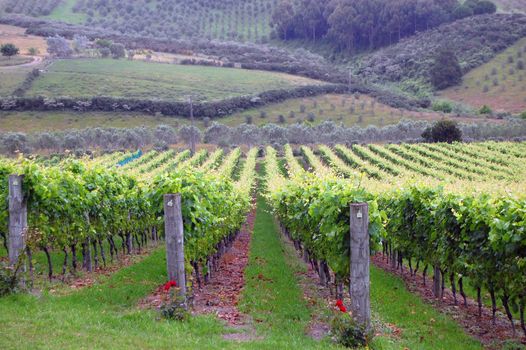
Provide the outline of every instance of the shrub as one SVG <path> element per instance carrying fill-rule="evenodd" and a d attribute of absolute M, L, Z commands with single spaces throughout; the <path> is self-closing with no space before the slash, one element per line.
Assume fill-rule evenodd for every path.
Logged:
<path fill-rule="evenodd" d="M 294 111 L 290 111 L 289 114 L 289 118 L 295 118 L 296 115 Z"/>
<path fill-rule="evenodd" d="M 498 69 L 494 67 L 493 67 L 491 71 L 491 75 L 497 75 L 498 73 Z"/>
<path fill-rule="evenodd" d="M 104 47 L 99 49 L 99 54 L 100 52 L 101 57 L 106 58 L 110 56 L 111 52 L 112 51 L 108 48 Z"/>
<path fill-rule="evenodd" d="M 526 111 L 525 111 L 520 114 L 520 118 L 524 119 L 525 121 L 526 119 Z"/>
<path fill-rule="evenodd" d="M 314 122 L 316 118 L 316 117 L 314 113 L 309 113 L 307 116 L 307 120 L 310 122 Z"/>
<path fill-rule="evenodd" d="M 462 70 L 460 66 L 459 62 L 456 56 L 453 51 L 443 50 L 435 57 L 434 63 L 430 71 L 431 77 L 431 81 L 433 85 L 436 89 L 443 89 L 460 83 L 462 79 Z"/>
<path fill-rule="evenodd" d="M 479 113 L 480 114 L 485 115 L 489 115 L 493 114 L 493 113 L 492 109 L 488 106 L 486 105 L 484 105 L 480 108 Z"/>
<path fill-rule="evenodd" d="M 485 93 L 489 92 L 489 86 L 488 85 L 484 85 L 483 90 L 484 94 Z"/>
<path fill-rule="evenodd" d="M 253 117 L 251 115 L 247 115 L 246 117 L 245 115 L 245 120 L 246 124 L 252 124 L 253 122 Z"/>
<path fill-rule="evenodd" d="M 422 138 L 427 142 L 444 142 L 451 143 L 457 141 L 462 141 L 462 132 L 458 126 L 456 122 L 449 120 L 442 120 L 437 122 L 431 127 L 427 128 L 422 135 Z"/>
<path fill-rule="evenodd" d="M 284 124 L 285 122 L 285 118 L 281 113 L 278 117 L 278 121 L 280 124 Z"/>
<path fill-rule="evenodd" d="M 446 101 L 437 101 L 433 103 L 432 108 L 434 111 L 446 113 L 451 113 L 453 109 L 453 108 L 452 104 Z"/>
<path fill-rule="evenodd" d="M 301 114 L 305 113 L 306 109 L 306 106 L 303 104 L 301 104 L 300 107 L 300 113 L 303 113 Z"/>
<path fill-rule="evenodd" d="M 126 55 L 126 53 L 124 45 L 119 43 L 115 43 L 117 44 L 112 44 L 110 47 L 110 51 L 113 58 L 116 59 L 124 58 Z"/>
<path fill-rule="evenodd" d="M 331 323 L 331 332 L 333 336 L 335 341 L 339 344 L 345 347 L 352 348 L 361 348 L 367 346 L 367 333 L 364 327 L 356 323 L 350 315 L 346 313 L 338 313 L 333 319 Z"/>
<path fill-rule="evenodd" d="M 485 0 L 481 0 L 483 1 L 478 1 L 473 8 L 474 13 L 478 15 L 483 14 L 492 14 L 496 12 L 497 10 L 497 6 L 491 1 Z"/>
<path fill-rule="evenodd" d="M 11 43 L 6 43 L 8 44 L 1 45 L 0 48 L 0 52 L 1 52 L 3 56 L 11 58 L 13 56 L 14 56 L 18 55 L 20 50 L 13 44 Z"/>
<path fill-rule="evenodd" d="M 525 67 L 524 62 L 523 60 L 518 60 L 516 66 L 517 69 L 520 70 L 524 70 Z"/>

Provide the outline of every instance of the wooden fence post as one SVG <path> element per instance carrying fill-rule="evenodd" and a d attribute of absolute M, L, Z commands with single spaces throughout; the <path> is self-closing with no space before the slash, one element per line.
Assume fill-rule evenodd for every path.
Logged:
<path fill-rule="evenodd" d="M 9 175 L 9 234 L 8 239 L 9 245 L 9 265 L 14 266 L 18 263 L 18 259 L 25 247 L 25 235 L 27 228 L 27 202 L 24 196 L 22 187 L 24 176 L 22 175 Z"/>
<path fill-rule="evenodd" d="M 169 280 L 176 280 L 179 292 L 179 296 L 184 299 L 184 304 L 186 307 L 186 285 L 185 270 L 184 247 L 184 235 L 181 202 L 181 194 L 166 194 L 164 198 L 165 233 L 166 237 L 166 255 L 168 276 Z"/>
<path fill-rule="evenodd" d="M 368 331 L 371 326 L 370 293 L 370 255 L 368 226 L 369 222 L 368 215 L 368 203 L 354 203 L 350 205 L 350 245 L 351 250 L 350 263 L 350 288 L 351 308 L 352 314 L 356 321 L 365 326 Z"/>

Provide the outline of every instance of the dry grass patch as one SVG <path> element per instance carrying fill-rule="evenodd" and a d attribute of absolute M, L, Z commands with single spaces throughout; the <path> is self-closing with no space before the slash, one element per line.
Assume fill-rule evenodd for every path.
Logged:
<path fill-rule="evenodd" d="M 25 28 L 18 27 L 14 26 L 0 24 L 0 44 L 11 43 L 15 45 L 19 48 L 22 55 L 29 55 L 29 48 L 36 48 L 41 56 L 47 55 L 47 47 L 46 40 L 42 37 L 30 35 L 25 34 Z"/>

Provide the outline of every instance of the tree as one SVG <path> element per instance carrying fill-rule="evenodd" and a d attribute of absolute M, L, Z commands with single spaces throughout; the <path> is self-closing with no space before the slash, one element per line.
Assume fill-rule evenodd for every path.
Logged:
<path fill-rule="evenodd" d="M 181 127 L 179 131 L 179 135 L 185 144 L 189 145 L 193 142 L 198 143 L 200 143 L 202 138 L 201 132 L 198 128 L 194 126 L 190 126 L 186 125 L 186 126 Z"/>
<path fill-rule="evenodd" d="M 474 14 L 474 10 L 471 7 L 464 4 L 460 4 L 462 5 L 457 6 L 453 12 L 453 16 L 457 19 L 462 19 L 473 15 Z"/>
<path fill-rule="evenodd" d="M 110 56 L 111 52 L 112 51 L 108 48 L 104 47 L 99 49 L 99 54 L 100 52 L 101 57 L 106 58 Z"/>
<path fill-rule="evenodd" d="M 478 1 L 476 5 L 474 6 L 473 10 L 475 14 L 491 14 L 496 12 L 497 11 L 497 7 L 493 2 L 484 0 L 482 1 Z"/>
<path fill-rule="evenodd" d="M 19 54 L 19 50 L 15 45 L 11 43 L 9 43 L 2 45 L 0 48 L 0 52 L 1 52 L 3 56 L 8 57 L 9 59 L 13 56 L 15 56 Z"/>
<path fill-rule="evenodd" d="M 431 82 L 436 89 L 443 89 L 455 85 L 459 84 L 462 80 L 462 70 L 459 63 L 457 58 L 453 52 L 448 50 L 443 50 L 438 53 L 435 59 L 434 63 L 430 70 Z"/>
<path fill-rule="evenodd" d="M 175 144 L 177 141 L 176 130 L 174 130 L 171 126 L 165 125 L 161 125 L 157 126 L 154 132 L 155 139 L 165 142 L 167 144 Z"/>
<path fill-rule="evenodd" d="M 86 36 L 82 35 L 79 35 L 75 34 L 73 38 L 73 47 L 76 53 L 80 53 L 85 50 L 88 46 L 89 44 L 89 40 Z"/>
<path fill-rule="evenodd" d="M 109 49 L 113 43 L 111 40 L 103 39 L 97 39 L 95 42 L 96 46 L 99 48 L 107 48 Z"/>
<path fill-rule="evenodd" d="M 462 131 L 458 126 L 456 122 L 449 120 L 442 120 L 437 122 L 431 127 L 427 128 L 422 135 L 422 138 L 427 142 L 445 142 L 449 143 L 458 142 L 462 141 Z"/>
<path fill-rule="evenodd" d="M 126 53 L 124 45 L 119 43 L 115 43 L 110 46 L 110 51 L 113 58 L 116 59 L 124 58 L 126 55 Z"/>
<path fill-rule="evenodd" d="M 274 27 L 279 37 L 284 40 L 288 40 L 294 32 L 293 24 L 294 16 L 294 10 L 292 2 L 289 0 L 282 0 L 276 7 L 272 15 L 271 26 Z"/>
<path fill-rule="evenodd" d="M 47 42 L 48 49 L 47 50 L 51 55 L 62 58 L 69 58 L 74 53 L 70 46 L 68 42 L 64 37 L 58 36 L 48 37 Z"/>

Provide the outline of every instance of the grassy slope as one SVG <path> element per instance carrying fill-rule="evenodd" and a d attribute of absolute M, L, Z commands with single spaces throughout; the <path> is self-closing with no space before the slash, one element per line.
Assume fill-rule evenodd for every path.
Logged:
<path fill-rule="evenodd" d="M 273 104 L 268 106 L 239 113 L 222 119 L 221 122 L 228 125 L 236 125 L 247 120 L 247 116 L 251 116 L 254 125 L 263 125 L 267 123 L 279 123 L 279 115 L 284 115 L 286 124 L 293 124 L 302 121 L 308 121 L 309 114 L 315 114 L 314 124 L 319 124 L 325 121 L 330 120 L 349 126 L 359 126 L 364 127 L 370 125 L 383 126 L 397 123 L 403 118 L 418 119 L 435 119 L 443 117 L 440 113 L 428 112 L 419 112 L 400 110 L 378 103 L 371 97 L 364 95 L 323 95 L 314 97 L 291 99 L 281 103 Z M 261 112 L 266 113 L 266 117 L 261 119 Z M 301 112 L 301 105 L 305 106 L 305 112 Z M 289 112 L 293 112 L 293 118 Z"/>
<path fill-rule="evenodd" d="M 82 129 L 92 127 L 106 127 L 127 128 L 143 126 L 152 127 L 159 125 L 168 125 L 176 127 L 189 123 L 187 118 L 160 117 L 156 116 L 136 113 L 115 113 L 93 112 L 80 113 L 71 111 L 67 112 L 57 111 L 53 112 L 28 111 L 30 112 L 0 112 L 0 132 L 12 131 L 17 132 L 34 133 L 48 131 L 60 131 L 72 129 Z"/>
<path fill-rule="evenodd" d="M 445 90 L 440 93 L 441 96 L 457 101 L 468 104 L 476 108 L 480 108 L 484 104 L 489 105 L 494 111 L 506 111 L 516 113 L 521 112 L 526 110 L 526 69 L 520 70 L 517 69 L 517 61 L 522 60 L 526 65 L 526 37 L 497 56 L 489 62 L 471 71 L 463 77 L 463 84 Z M 510 55 L 513 59 L 513 63 L 507 63 Z M 493 79 L 498 81 L 498 86 L 494 86 Z M 497 75 L 492 74 L 493 69 L 497 69 Z M 485 85 L 489 90 L 488 92 L 484 92 Z M 514 70 L 513 74 L 510 74 L 510 69 Z M 522 57 L 518 57 L 519 53 Z"/>
<path fill-rule="evenodd" d="M 7 25 L 0 24 L 0 44 L 8 43 L 12 43 L 17 46 L 20 50 L 20 54 L 24 55 L 28 55 L 29 48 L 35 48 L 38 50 L 38 54 L 42 55 L 46 54 L 47 48 L 47 44 L 45 38 L 37 36 L 25 34 L 25 28 Z"/>
<path fill-rule="evenodd" d="M 15 68 L 9 67 L 11 68 L 3 68 L 5 69 L 0 68 L 0 96 L 10 96 L 14 90 L 20 86 L 26 78 L 27 74 L 31 71 L 32 67 Z"/>
<path fill-rule="evenodd" d="M 159 99 L 174 100 L 182 100 L 192 94 L 196 99 L 213 100 L 262 92 L 267 90 L 316 83 L 316 81 L 284 74 L 224 68 L 195 66 L 187 66 L 141 62 L 137 61 L 102 59 L 77 59 L 57 61 L 50 67 L 48 72 L 35 81 L 28 95 L 61 96 L 79 97 L 96 95 L 139 98 L 149 99 L 153 96 Z"/>
<path fill-rule="evenodd" d="M 0 56 L 0 67 L 4 67 L 13 66 L 24 64 L 32 62 L 33 59 L 31 57 L 21 56 L 16 56 L 9 58 L 2 56 Z"/>
<path fill-rule="evenodd" d="M 526 13 L 526 3 L 522 0 L 494 0 L 494 3 L 497 4 L 499 11 L 507 13 Z"/>
<path fill-rule="evenodd" d="M 138 31 L 147 29 L 158 33 L 174 33 L 178 35 L 184 35 L 184 33 L 173 31 L 179 28 L 184 29 L 189 26 L 192 30 L 192 34 L 204 38 L 231 39 L 256 41 L 269 36 L 271 28 L 269 24 L 272 11 L 275 2 L 271 0 L 236 0 L 225 2 L 215 3 L 213 7 L 208 3 L 187 1 L 171 2 L 170 7 L 165 6 L 166 2 L 152 0 L 147 6 L 154 14 L 145 13 L 140 19 L 146 24 Z M 111 11 L 105 15 L 96 11 L 97 6 L 92 6 L 94 16 L 92 17 L 95 22 L 102 20 L 109 21 L 113 24 L 126 22 L 125 16 L 130 14 L 111 5 L 107 8 Z M 154 30 L 158 24 L 162 24 L 158 30 Z M 175 18 L 177 22 L 169 22 Z M 178 14 L 183 16 L 177 19 Z M 171 30 L 165 32 L 166 28 Z"/>
<path fill-rule="evenodd" d="M 42 17 L 49 19 L 74 24 L 84 24 L 86 20 L 87 16 L 81 13 L 74 13 L 73 8 L 78 0 L 63 0 L 53 11 L 50 15 Z"/>

